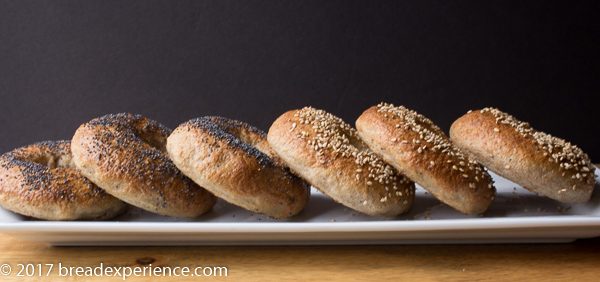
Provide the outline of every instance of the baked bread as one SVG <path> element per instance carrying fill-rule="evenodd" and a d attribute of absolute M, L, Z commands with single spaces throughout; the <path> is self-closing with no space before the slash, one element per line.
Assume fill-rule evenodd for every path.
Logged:
<path fill-rule="evenodd" d="M 491 178 L 484 168 L 476 161 L 465 154 L 451 143 L 449 139 L 432 121 L 417 113 L 402 106 L 396 107 L 390 104 L 381 103 L 366 110 L 358 119 L 356 123 L 358 134 L 370 148 L 399 171 L 431 193 L 436 198 L 454 208 L 466 214 L 479 214 L 485 212 L 493 201 L 496 191 Z"/>
<path fill-rule="evenodd" d="M 102 220 L 111 218 L 123 212 L 126 208 L 126 204 L 99 188 L 81 174 L 73 164 L 69 141 L 46 141 L 19 148 L 0 156 L 0 204 L 6 209 L 23 215 L 46 220 Z"/>
<path fill-rule="evenodd" d="M 173 163 L 167 156 L 165 147 L 167 138 L 172 131 L 160 124 L 139 115 L 123 113 L 107 115 L 93 120 L 80 126 L 75 133 L 72 142 L 73 161 L 83 175 L 110 194 L 130 204 L 151 212 L 167 216 L 186 217 L 196 217 L 211 209 L 216 202 L 216 198 L 210 193 L 185 176 Z"/>
<path fill-rule="evenodd" d="M 583 203 L 589 200 L 593 192 L 595 181 L 595 168 L 591 163 L 589 157 L 579 148 L 564 140 L 536 130 L 531 128 L 529 124 L 518 120 L 510 115 L 494 108 L 485 108 L 481 110 L 469 112 L 454 122 L 450 130 L 450 135 L 453 142 L 494 172 L 518 184 L 531 191 L 565 203 Z"/>
<path fill-rule="evenodd" d="M 310 194 L 310 185 L 290 172 L 289 168 L 280 161 L 271 150 L 267 142 L 266 133 L 245 123 L 221 117 L 204 117 L 191 120 L 182 124 L 174 130 L 167 140 L 167 150 L 171 159 L 183 173 L 218 197 L 253 212 L 264 214 L 274 218 L 286 218 L 297 214 L 307 205 Z"/>
<path fill-rule="evenodd" d="M 358 137 L 355 129 L 330 113 L 310 107 L 286 112 L 275 121 L 269 130 L 267 138 L 270 146 L 277 154 L 290 168 L 320 191 L 343 205 L 368 215 L 392 217 L 408 211 L 412 205 L 414 198 L 414 183 L 407 179 L 370 150 Z"/>

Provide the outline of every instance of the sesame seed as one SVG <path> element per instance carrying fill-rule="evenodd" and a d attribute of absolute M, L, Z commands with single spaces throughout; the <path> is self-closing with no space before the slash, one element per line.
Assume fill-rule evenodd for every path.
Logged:
<path fill-rule="evenodd" d="M 501 131 L 497 128 L 492 129 L 496 132 L 500 132 Z"/>
<path fill-rule="evenodd" d="M 353 158 L 354 162 L 363 168 L 356 168 L 356 172 L 361 173 L 365 168 L 369 172 L 368 176 L 355 175 L 357 182 L 365 177 L 365 185 L 371 185 L 375 182 L 384 183 L 388 183 L 392 182 L 394 187 L 398 183 L 411 183 L 408 179 L 387 164 L 377 155 L 373 152 L 363 143 L 361 147 L 353 145 L 362 143 L 356 130 L 339 118 L 322 110 L 318 110 L 311 107 L 306 107 L 295 112 L 295 116 L 299 117 L 306 124 L 300 129 L 305 129 L 314 130 L 314 136 L 306 135 L 306 142 L 312 145 L 317 155 L 326 157 L 322 160 L 329 160 L 330 153 L 346 158 Z"/>
<path fill-rule="evenodd" d="M 421 153 L 429 147 L 434 152 L 439 152 L 449 157 L 446 162 L 450 164 L 454 161 L 459 162 L 461 166 L 467 166 L 467 162 L 472 165 L 468 165 L 468 170 L 473 170 L 477 175 L 481 174 L 483 179 L 487 173 L 478 162 L 466 155 L 457 147 L 453 144 L 441 129 L 430 120 L 414 111 L 401 106 L 395 107 L 393 104 L 381 103 L 377 107 L 377 111 L 382 115 L 390 114 L 396 119 L 400 120 L 396 127 L 400 129 L 400 135 L 402 130 L 411 131 L 406 134 L 418 133 L 418 138 L 412 138 L 412 143 L 417 145 L 415 147 L 417 153 Z M 453 170 L 461 170 L 457 167 L 453 166 Z M 462 169 L 463 173 L 466 170 Z M 420 145 L 422 143 L 426 144 Z"/>
<path fill-rule="evenodd" d="M 510 165 L 506 165 L 505 168 L 505 169 L 509 169 L 512 167 Z"/>
<path fill-rule="evenodd" d="M 520 121 L 508 114 L 494 108 L 485 108 L 480 111 L 482 113 L 490 112 L 495 118 L 497 123 L 508 125 L 512 127 L 522 136 L 526 138 L 532 138 L 542 150 L 548 150 L 542 154 L 547 158 L 548 162 L 562 164 L 564 168 L 569 169 L 569 167 L 564 165 L 571 164 L 584 163 L 583 167 L 590 163 L 589 157 L 579 148 L 564 140 L 536 130 L 530 127 L 528 123 Z"/>

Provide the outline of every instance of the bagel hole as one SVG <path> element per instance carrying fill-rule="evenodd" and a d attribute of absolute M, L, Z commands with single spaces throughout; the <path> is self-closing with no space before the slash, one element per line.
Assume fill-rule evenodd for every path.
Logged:
<path fill-rule="evenodd" d="M 239 137 L 241 141 L 246 143 L 254 147 L 261 152 L 271 157 L 273 157 L 274 156 L 268 143 L 258 138 L 253 138 L 243 133 L 241 133 Z"/>
<path fill-rule="evenodd" d="M 33 162 L 47 167 L 50 169 L 63 168 L 78 170 L 73 161 L 72 155 L 45 155 L 31 161 Z"/>
<path fill-rule="evenodd" d="M 346 135 L 349 141 L 349 145 L 350 145 L 358 149 L 359 151 L 364 152 L 371 152 L 371 151 L 367 145 L 359 138 L 355 136 Z"/>
<path fill-rule="evenodd" d="M 165 139 L 160 136 L 159 135 L 157 139 L 157 135 L 155 132 L 143 131 L 138 131 L 134 132 L 134 134 L 139 140 L 153 148 L 161 152 L 166 155 L 167 154 L 166 145 L 166 139 Z"/>
<path fill-rule="evenodd" d="M 255 148 L 259 151 L 263 153 L 272 158 L 276 157 L 275 156 L 267 142 L 261 138 L 256 136 L 256 133 L 247 132 L 238 128 L 228 128 L 225 130 L 241 141 Z"/>

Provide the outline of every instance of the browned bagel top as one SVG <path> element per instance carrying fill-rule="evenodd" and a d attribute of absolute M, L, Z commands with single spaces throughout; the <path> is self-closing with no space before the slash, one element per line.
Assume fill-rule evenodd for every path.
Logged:
<path fill-rule="evenodd" d="M 202 133 L 207 134 L 219 140 L 224 140 L 228 150 L 244 153 L 248 158 L 255 159 L 264 169 L 276 167 L 285 170 L 290 170 L 279 159 L 271 149 L 266 141 L 266 135 L 262 130 L 242 122 L 221 117 L 213 116 L 209 116 L 192 119 L 180 125 L 181 128 L 187 128 L 187 130 L 198 129 L 202 131 Z M 285 177 L 295 177 L 292 174 Z M 218 145 L 215 142 L 214 146 Z"/>
<path fill-rule="evenodd" d="M 392 104 L 382 103 L 366 110 L 356 121 L 357 128 L 360 136 L 372 149 L 407 177 L 419 184 L 437 198 L 464 213 L 473 214 L 483 213 L 490 205 L 495 197 L 496 191 L 491 178 L 483 166 L 456 147 L 442 131 L 432 121 L 420 114 L 403 106 L 396 107 Z"/>
<path fill-rule="evenodd" d="M 416 151 L 420 154 L 427 153 L 431 153 L 431 156 L 422 158 L 427 161 L 423 166 L 435 166 L 436 161 L 443 161 L 440 167 L 451 167 L 452 174 L 459 174 L 466 180 L 470 181 L 470 186 L 475 186 L 475 184 L 480 178 L 491 179 L 489 175 L 480 164 L 453 144 L 443 131 L 428 118 L 418 113 L 403 106 L 395 106 L 391 104 L 381 103 L 376 107 L 376 112 L 396 123 L 395 126 L 404 140 L 390 140 L 396 142 L 411 144 L 416 147 Z M 446 156 L 444 157 L 435 157 L 438 153 Z M 430 164 L 428 162 L 434 162 Z"/>
<path fill-rule="evenodd" d="M 20 148 L 14 150 L 1 156 L 0 165 L 5 172 L 0 179 L 0 185 L 9 182 L 8 170 L 19 173 L 20 185 L 2 185 L 3 190 L 7 191 L 12 189 L 15 194 L 30 194 L 30 192 L 41 191 L 52 192 L 43 194 L 47 201 L 55 201 L 63 198 L 66 202 L 78 200 L 84 195 L 92 203 L 94 198 L 102 198 L 108 196 L 105 191 L 99 188 L 78 172 L 72 161 L 69 141 L 44 141 Z M 82 185 L 87 188 L 84 194 L 80 194 L 76 193 L 75 189 L 78 189 Z"/>
<path fill-rule="evenodd" d="M 512 146 L 522 147 L 531 154 L 531 158 L 546 166 L 555 166 L 561 171 L 563 176 L 568 176 L 590 185 L 595 184 L 595 167 L 591 162 L 588 156 L 578 147 L 562 139 L 537 130 L 531 127 L 529 123 L 521 121 L 509 114 L 501 111 L 495 108 L 488 107 L 477 111 L 472 111 L 466 114 L 462 119 L 481 119 L 482 122 L 495 122 L 494 132 L 499 133 L 505 133 L 507 140 L 513 140 Z"/>
<path fill-rule="evenodd" d="M 328 157 L 334 158 L 337 157 L 353 159 L 356 164 L 363 167 L 356 170 L 356 174 L 357 180 L 363 179 L 367 179 L 367 185 L 377 182 L 381 184 L 386 184 L 390 183 L 394 186 L 398 183 L 410 183 L 411 181 L 398 172 L 370 150 L 358 136 L 357 131 L 340 118 L 323 110 L 318 110 L 310 107 L 306 107 L 293 114 L 299 118 L 299 123 L 304 124 L 309 126 L 303 126 L 308 130 L 299 130 L 296 134 L 298 138 L 306 139 L 309 146 L 314 150 L 318 156 L 324 156 L 320 161 L 324 163 Z M 293 122 L 290 131 L 297 127 Z"/>
<path fill-rule="evenodd" d="M 205 212 L 213 206 L 216 200 L 213 196 L 182 173 L 167 156 L 166 147 L 166 139 L 172 131 L 159 123 L 139 115 L 122 113 L 105 115 L 80 126 L 73 138 L 73 151 L 75 163 L 85 175 L 109 193 L 131 204 L 150 211 L 170 216 L 195 217 Z"/>
<path fill-rule="evenodd" d="M 177 178 L 185 178 L 167 156 L 165 147 L 167 138 L 171 132 L 171 130 L 156 122 L 141 116 L 126 113 L 111 114 L 95 119 L 81 126 L 86 131 L 90 132 L 89 144 L 84 147 L 87 152 L 86 156 L 96 158 L 96 163 L 105 168 L 106 173 L 133 179 L 141 179 L 154 182 L 158 179 L 161 185 L 165 185 Z M 188 186 L 185 192 L 191 192 L 195 187 Z M 115 160 L 120 157 L 121 161 Z"/>
<path fill-rule="evenodd" d="M 380 157 L 370 150 L 364 142 L 359 138 L 355 129 L 341 119 L 328 112 L 310 107 L 305 107 L 301 109 L 289 111 L 280 116 L 272 125 L 268 134 L 268 142 L 277 153 L 288 165 L 316 188 L 333 199 L 355 210 L 374 216 L 394 216 L 408 211 L 412 205 L 414 198 L 414 183 L 385 162 Z"/>
<path fill-rule="evenodd" d="M 111 218 L 123 212 L 126 207 L 124 203 L 108 194 L 82 175 L 73 164 L 69 141 L 44 141 L 16 149 L 3 155 L 0 159 L 0 204 L 7 209 L 25 215 L 48 220 L 99 220 Z"/>
<path fill-rule="evenodd" d="M 218 197 L 226 201 L 258 213 L 262 213 L 275 218 L 285 218 L 299 213 L 307 204 L 310 193 L 310 188 L 309 184 L 291 172 L 290 168 L 275 156 L 268 143 L 264 132 L 252 126 L 242 122 L 222 117 L 209 116 L 192 119 L 178 126 L 168 139 L 167 149 L 174 162 L 183 173 L 213 193 Z"/>

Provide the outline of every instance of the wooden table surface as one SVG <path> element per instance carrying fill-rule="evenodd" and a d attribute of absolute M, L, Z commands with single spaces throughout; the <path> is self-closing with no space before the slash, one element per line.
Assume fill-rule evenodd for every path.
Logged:
<path fill-rule="evenodd" d="M 0 278 L 7 281 L 36 280 L 40 279 L 62 281 L 72 280 L 77 277 L 59 276 L 59 263 L 64 267 L 96 267 L 101 265 L 114 267 L 157 266 L 181 267 L 216 266 L 227 267 L 227 277 L 201 277 L 205 280 L 257 281 L 304 280 L 338 280 L 342 281 L 389 280 L 423 281 L 434 280 L 464 280 L 520 281 L 524 278 L 530 281 L 568 280 L 579 281 L 597 281 L 600 270 L 600 238 L 578 240 L 572 243 L 560 244 L 452 245 L 383 245 L 361 246 L 208 246 L 186 247 L 54 247 L 41 243 L 32 243 L 0 235 L 0 264 L 9 264 L 12 269 L 11 273 Z M 16 277 L 22 267 L 17 264 L 32 264 L 34 277 L 27 277 L 26 269 L 22 273 L 26 277 Z M 122 277 L 98 277 L 79 277 L 82 280 L 118 281 Z M 160 280 L 178 281 L 199 280 L 198 277 L 179 277 L 171 276 Z M 156 277 L 130 277 L 126 280 L 141 280 L 156 281 Z M 47 278 L 47 264 L 52 264 L 54 268 Z M 38 264 L 42 265 L 42 277 L 38 276 Z"/>
<path fill-rule="evenodd" d="M 0 281 L 40 280 L 51 281 L 91 280 L 98 281 L 123 281 L 123 276 L 86 277 L 86 270 L 102 266 L 122 271 L 126 268 L 151 271 L 149 267 L 190 268 L 187 278 L 181 271 L 175 270 L 170 277 L 160 277 L 160 281 L 220 280 L 243 281 L 320 280 L 362 281 L 369 280 L 443 281 L 470 280 L 512 281 L 525 279 L 529 281 L 598 281 L 600 274 L 600 238 L 582 239 L 572 243 L 552 244 L 433 245 L 362 245 L 340 246 L 205 246 L 183 247 L 53 247 L 43 243 L 31 243 L 0 234 Z M 190 272 L 197 267 L 227 267 L 227 277 L 192 277 Z M 144 281 L 157 281 L 157 276 L 129 277 L 125 280 Z M 72 275 L 68 275 L 68 268 L 72 268 Z M 82 267 L 78 276 L 76 267 Z"/>

